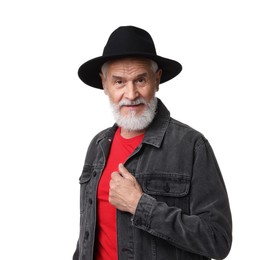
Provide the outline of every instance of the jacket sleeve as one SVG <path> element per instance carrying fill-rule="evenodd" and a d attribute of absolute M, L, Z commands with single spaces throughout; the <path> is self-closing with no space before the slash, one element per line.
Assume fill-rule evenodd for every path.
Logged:
<path fill-rule="evenodd" d="M 78 260 L 79 258 L 79 242 L 77 242 L 77 246 L 75 251 L 73 255 L 73 260 Z"/>
<path fill-rule="evenodd" d="M 196 145 L 190 191 L 190 215 L 184 214 L 180 208 L 170 207 L 165 202 L 160 202 L 148 194 L 143 194 L 137 207 L 135 214 L 132 219 L 133 225 L 167 241 L 177 247 L 193 253 L 216 259 L 222 259 L 226 257 L 230 251 L 232 240 L 232 223 L 229 202 L 224 182 L 211 146 L 206 140 L 200 144 Z"/>

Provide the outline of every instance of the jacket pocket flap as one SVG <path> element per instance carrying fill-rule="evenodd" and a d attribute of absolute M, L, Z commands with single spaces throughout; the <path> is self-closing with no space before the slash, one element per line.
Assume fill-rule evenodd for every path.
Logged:
<path fill-rule="evenodd" d="M 152 195 L 160 195 L 174 197 L 182 197 L 188 194 L 190 186 L 190 180 L 188 176 L 182 174 L 178 174 L 174 173 L 168 174 L 163 173 L 161 174 L 157 174 L 152 173 L 144 176 L 142 182 L 142 188 L 145 193 Z"/>
<path fill-rule="evenodd" d="M 94 166 L 86 165 L 83 167 L 83 171 L 82 174 L 79 179 L 79 183 L 82 184 L 90 181 L 91 177 L 92 177 L 93 167 Z"/>

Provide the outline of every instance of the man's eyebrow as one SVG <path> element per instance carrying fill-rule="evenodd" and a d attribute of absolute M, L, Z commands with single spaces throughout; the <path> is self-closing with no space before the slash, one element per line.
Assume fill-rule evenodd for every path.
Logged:
<path fill-rule="evenodd" d="M 122 79 L 123 77 L 115 75 L 112 75 L 112 79 Z"/>
<path fill-rule="evenodd" d="M 136 76 L 136 78 L 147 77 L 148 74 L 146 73 L 147 72 L 140 74 Z"/>
<path fill-rule="evenodd" d="M 148 73 L 144 72 L 144 73 L 139 74 L 135 76 L 135 78 L 146 77 L 148 76 Z M 125 77 L 114 75 L 112 75 L 112 79 L 122 79 Z"/>

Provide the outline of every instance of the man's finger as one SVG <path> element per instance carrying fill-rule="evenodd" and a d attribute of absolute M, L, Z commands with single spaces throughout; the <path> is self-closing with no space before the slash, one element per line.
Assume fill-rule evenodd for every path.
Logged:
<path fill-rule="evenodd" d="M 117 179 L 123 177 L 121 173 L 114 171 L 116 172 L 112 172 L 111 177 L 111 179 Z"/>
<path fill-rule="evenodd" d="M 131 176 L 131 173 L 126 169 L 122 163 L 120 164 L 119 165 L 119 171 L 120 175 L 124 176 L 122 177 L 127 177 Z"/>

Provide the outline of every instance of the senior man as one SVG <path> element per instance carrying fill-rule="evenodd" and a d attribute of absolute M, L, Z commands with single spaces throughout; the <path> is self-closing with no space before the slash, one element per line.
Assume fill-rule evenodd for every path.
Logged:
<path fill-rule="evenodd" d="M 77 247 L 73 257 L 74 260 L 112 260 L 116 259 L 123 260 L 129 259 L 138 260 L 177 260 L 220 259 L 226 257 L 230 251 L 232 240 L 232 223 L 229 202 L 224 182 L 211 146 L 203 135 L 189 126 L 171 118 L 168 110 L 155 94 L 159 89 L 159 85 L 177 76 L 182 70 L 180 63 L 157 55 L 153 41 L 149 33 L 142 29 L 132 26 L 123 26 L 116 29 L 110 36 L 101 56 L 88 61 L 81 66 L 78 73 L 81 80 L 94 88 L 103 89 L 109 100 L 116 123 L 111 127 L 102 131 L 94 137 L 89 146 L 80 180 L 80 232 Z"/>

